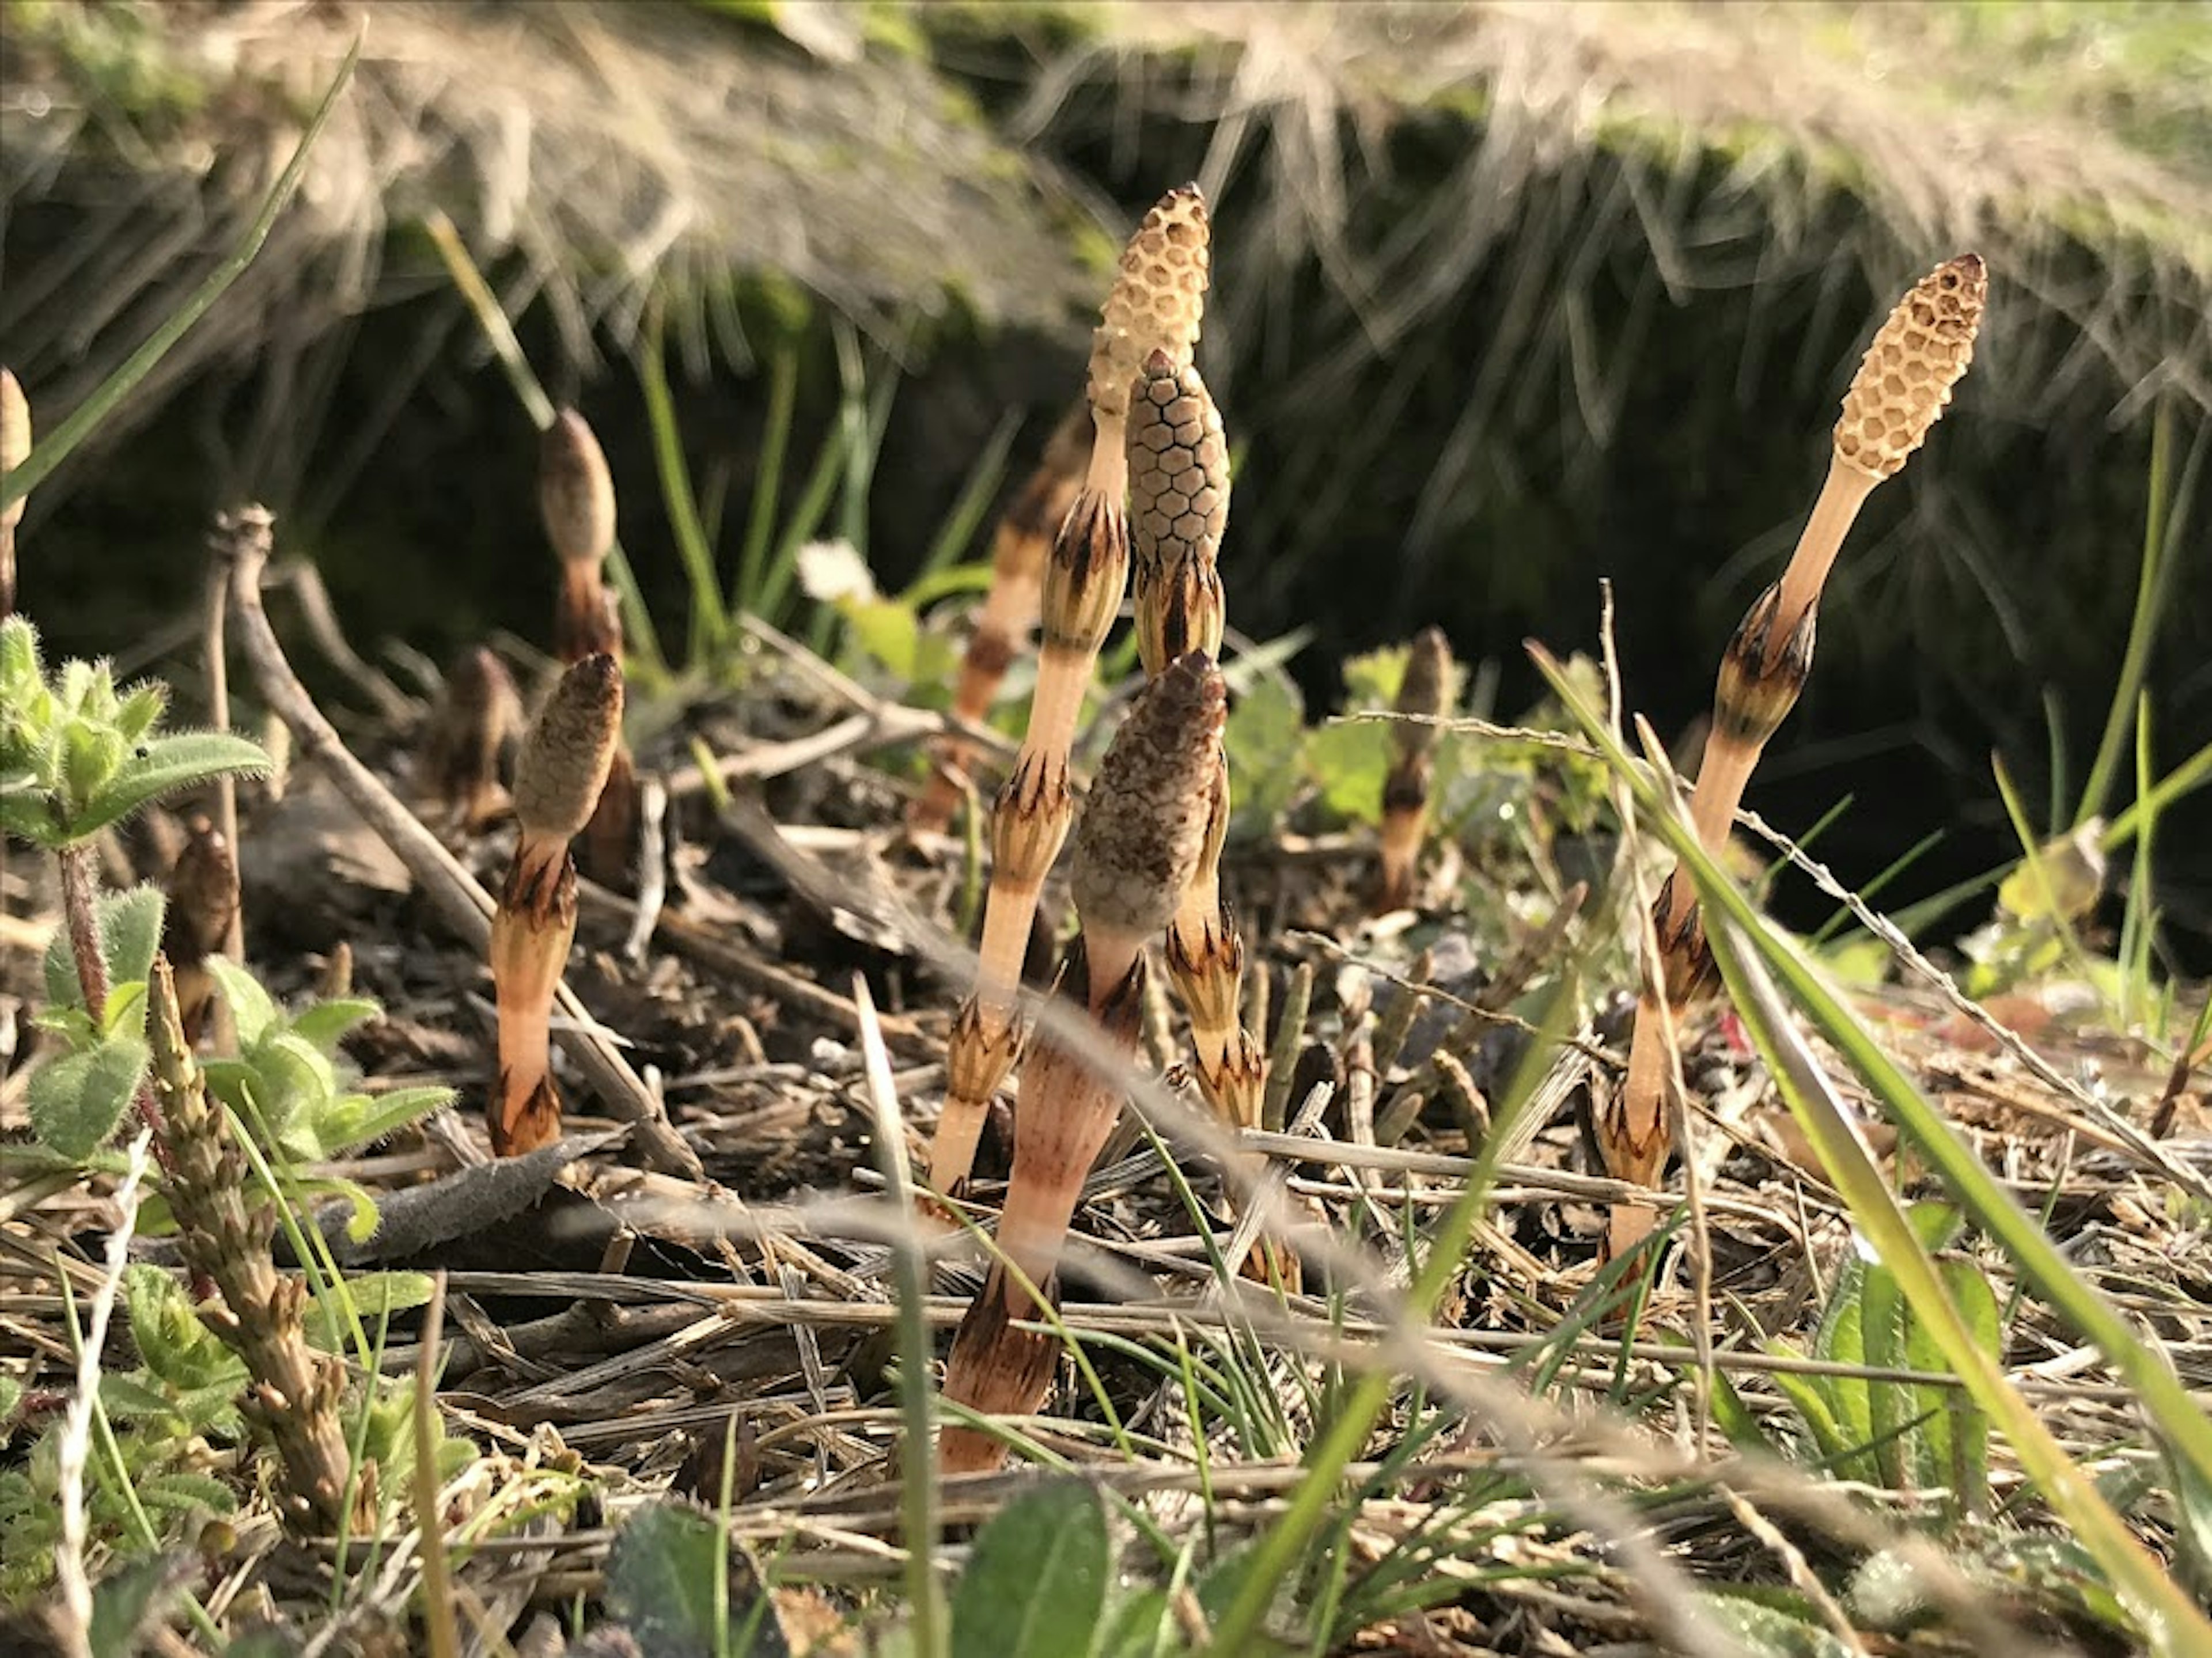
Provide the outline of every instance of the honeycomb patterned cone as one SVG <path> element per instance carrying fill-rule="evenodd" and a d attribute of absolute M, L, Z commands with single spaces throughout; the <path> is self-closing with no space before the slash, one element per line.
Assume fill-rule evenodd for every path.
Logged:
<path fill-rule="evenodd" d="M 1166 570 L 1190 560 L 1211 566 L 1217 557 L 1228 513 L 1230 493 L 1229 455 L 1221 418 L 1194 367 L 1186 361 L 1178 364 L 1165 349 L 1155 349 L 1145 359 L 1133 398 L 1127 433 L 1133 551 L 1140 566 Z"/>
<path fill-rule="evenodd" d="M 1226 705 L 1223 677 L 1204 653 L 1192 653 L 1179 658 L 1145 689 L 1103 759 L 1077 834 L 1070 876 L 1071 896 L 1086 931 L 1117 930 L 1146 938 L 1165 929 L 1195 871 L 1205 847 Z"/>
<path fill-rule="evenodd" d="M 1919 282 L 1898 304 L 1874 337 L 1844 399 L 1833 438 L 1840 459 L 1879 480 L 1894 476 L 1921 444 L 1949 402 L 1953 387 L 1967 369 L 1987 300 L 1987 273 L 1981 258 L 1970 252 L 1943 263 Z"/>
<path fill-rule="evenodd" d="M 539 505 L 548 537 L 557 556 L 566 563 L 586 564 L 595 570 L 610 552 L 615 538 L 617 512 L 613 483 L 605 455 L 590 426 L 574 409 L 563 408 L 544 433 L 540 444 Z"/>
<path fill-rule="evenodd" d="M 600 653 L 586 659 L 565 671 L 527 735 L 517 760 L 513 793 L 515 813 L 526 839 L 540 837 L 565 846 L 589 822 L 603 790 L 619 738 L 623 704 L 623 681 L 614 658 Z"/>
<path fill-rule="evenodd" d="M 1090 368 L 1089 401 L 1100 418 L 1118 419 L 1127 415 L 1132 384 L 1154 350 L 1164 351 L 1176 366 L 1189 363 L 1199 336 L 1209 269 L 1209 225 L 1204 198 L 1195 185 L 1187 185 L 1170 191 L 1152 209 L 1125 249 L 1095 336 Z"/>

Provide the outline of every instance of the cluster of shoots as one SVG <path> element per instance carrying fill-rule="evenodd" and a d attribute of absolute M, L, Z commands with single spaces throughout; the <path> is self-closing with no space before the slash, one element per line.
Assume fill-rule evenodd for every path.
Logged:
<path fill-rule="evenodd" d="M 947 1096 L 932 1152 L 930 1181 L 948 1194 L 965 1185 L 992 1098 L 1013 1070 L 1020 1043 L 1017 1003 L 1022 965 L 1044 883 L 1066 838 L 1075 813 L 1068 760 L 1098 653 L 1120 609 L 1131 566 L 1127 442 L 1133 388 L 1155 352 L 1176 368 L 1188 367 L 1197 338 L 1209 262 L 1205 205 L 1194 186 L 1173 191 L 1151 210 L 1126 250 L 1095 337 L 1087 386 L 1093 437 L 1086 471 L 1047 559 L 1040 604 L 1042 626 L 1037 675 L 1026 736 L 994 807 L 990 835 L 993 859 L 975 988 L 956 1017 L 949 1045 Z"/>
<path fill-rule="evenodd" d="M 1148 978 L 1147 945 L 1173 918 L 1198 870 L 1209 838 L 1226 705 L 1223 678 L 1204 651 L 1179 654 L 1147 683 L 1103 757 L 1074 845 L 1069 885 L 1081 929 L 1062 963 L 1060 996 L 1085 1011 L 1110 1052 L 1133 1061 Z M 1034 1414 L 1048 1394 L 1058 1346 L 1048 1335 L 1013 1327 L 1037 1312 L 1036 1297 L 1056 1305 L 1058 1267 L 1085 1177 L 1113 1131 L 1124 1103 L 1122 1083 L 1048 1035 L 1038 1039 L 1023 1076 L 1011 1176 L 998 1236 L 1000 1255 L 957 1333 L 946 1365 L 946 1397 L 983 1413 Z M 940 1463 L 948 1474 L 997 1467 L 1004 1451 L 999 1442 L 969 1428 L 947 1428 L 940 1442 Z"/>
<path fill-rule="evenodd" d="M 554 628 L 556 656 L 570 665 L 599 655 L 621 658 L 623 639 L 616 595 L 605 580 L 605 567 L 617 539 L 617 512 L 613 481 L 603 452 L 589 426 L 574 409 L 562 409 L 542 435 L 538 497 L 546 533 L 562 569 Z M 580 862 L 586 873 L 605 884 L 623 884 L 633 850 L 638 817 L 638 788 L 627 744 L 617 740 L 605 782 L 583 835 Z"/>
<path fill-rule="evenodd" d="M 494 916 L 489 949 L 498 1017 L 498 1077 L 490 1099 L 489 1129 L 493 1150 L 501 1156 L 520 1155 L 550 1144 L 560 1136 L 562 1106 L 550 1070 L 550 1023 L 553 1002 L 573 942 L 576 920 L 578 873 L 570 843 L 592 822 L 620 743 L 624 683 L 617 659 L 603 652 L 588 656 L 564 672 L 523 742 L 515 768 L 513 804 L 520 835 Z"/>
<path fill-rule="evenodd" d="M 1002 513 L 994 531 L 991 585 L 965 651 L 955 689 L 952 712 L 961 722 L 977 725 L 987 718 L 1008 668 L 1039 618 L 1045 568 L 1056 530 L 1075 500 L 1087 463 L 1088 406 L 1078 405 L 1055 428 L 1033 474 Z M 932 776 L 908 808 L 908 826 L 918 832 L 941 832 L 948 826 L 965 793 L 976 756 L 973 744 L 955 733 L 939 740 L 933 753 Z"/>
<path fill-rule="evenodd" d="M 1826 478 L 1782 579 L 1756 598 L 1722 657 L 1711 730 L 1690 806 L 1696 834 L 1709 852 L 1723 849 L 1759 756 L 1794 704 L 1810 671 L 1819 597 L 1848 531 L 1874 488 L 1901 470 L 1948 405 L 1954 386 L 1967 369 L 1986 300 L 1986 271 L 1979 257 L 1966 253 L 1937 266 L 1904 297 L 1878 331 L 1844 399 Z M 1659 963 L 1644 977 L 1625 1086 L 1598 1117 L 1600 1150 L 1612 1175 L 1647 1186 L 1656 1184 L 1671 1145 L 1669 1023 L 1711 989 L 1715 977 L 1689 876 L 1678 865 L 1662 888 L 1652 914 Z M 1644 1209 L 1621 1205 L 1610 1217 L 1607 1251 L 1616 1256 L 1649 1234 L 1653 1218 Z"/>
<path fill-rule="evenodd" d="M 1413 901 L 1416 872 L 1425 830 L 1437 725 L 1453 701 L 1453 665 L 1449 644 L 1440 629 L 1429 626 L 1414 638 L 1394 708 L 1403 718 L 1391 727 L 1393 760 L 1384 781 L 1380 840 L 1380 870 L 1376 903 L 1378 914 L 1405 908 Z"/>

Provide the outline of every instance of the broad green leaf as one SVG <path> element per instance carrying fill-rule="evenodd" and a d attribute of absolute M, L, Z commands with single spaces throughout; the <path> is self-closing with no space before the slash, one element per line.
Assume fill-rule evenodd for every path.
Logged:
<path fill-rule="evenodd" d="M 128 1108 L 149 1062 L 149 1052 L 144 1042 L 128 1036 L 108 1036 L 88 1050 L 66 1055 L 40 1068 L 32 1078 L 27 1091 L 31 1127 L 41 1143 L 63 1156 L 82 1159 L 98 1148 L 112 1134 Z"/>
<path fill-rule="evenodd" d="M 713 1515 L 678 1503 L 664 1501 L 635 1512 L 618 1531 L 610 1552 L 606 1570 L 609 1611 L 635 1636 L 644 1658 L 711 1658 L 720 1650 L 759 1658 L 789 1658 L 790 1647 L 771 1604 L 763 1593 L 745 1555 L 732 1548 L 723 1527 Z M 726 1572 L 726 1623 L 718 1641 L 714 1587 L 720 1572 Z"/>
<path fill-rule="evenodd" d="M 1361 823 L 1379 822 L 1384 784 L 1393 760 L 1390 727 L 1376 722 L 1324 724 L 1308 733 L 1304 761 L 1310 779 L 1319 787 L 1323 805 L 1335 816 Z"/>
<path fill-rule="evenodd" d="M 363 1324 L 374 1326 L 386 1314 L 397 1314 L 428 1304 L 434 1286 L 428 1274 L 410 1272 L 380 1272 L 349 1274 L 340 1286 L 313 1297 L 304 1310 L 307 1332 L 312 1342 L 329 1351 L 342 1351 L 350 1323 L 336 1299 L 340 1294 L 349 1297 Z"/>
<path fill-rule="evenodd" d="M 1929 1421 L 1930 1442 L 1937 1452 L 1936 1476 L 1954 1490 L 1965 1513 L 1981 1514 L 1988 1509 L 1988 1416 L 1966 1389 L 1916 1388 L 1919 1411 L 1938 1412 Z M 1972 1261 L 1952 1259 L 1938 1262 L 1939 1271 L 1954 1302 L 1985 1357 L 1995 1366 L 2002 1363 L 2003 1339 L 2000 1304 L 1990 1280 Z M 1916 1317 L 1909 1330 L 1906 1359 L 1910 1369 L 1931 1372 L 1950 1369 L 1925 1325 Z"/>
<path fill-rule="evenodd" d="M 210 1331 L 194 1309 L 184 1288 L 167 1271 L 146 1263 L 134 1263 L 125 1268 L 123 1287 L 124 1302 L 134 1342 L 148 1370 L 162 1382 L 179 1389 L 192 1390 L 220 1386 L 243 1387 L 246 1378 L 245 1363 Z"/>
<path fill-rule="evenodd" d="M 1341 671 L 1346 687 L 1345 705 L 1349 709 L 1387 709 L 1395 706 L 1411 655 L 1411 646 L 1398 644 L 1350 657 L 1342 663 Z"/>
<path fill-rule="evenodd" d="M 1880 1467 L 1869 1448 L 1875 1433 L 1869 1383 L 1860 1377 L 1822 1376 L 1808 1379 L 1826 1400 L 1845 1453 L 1836 1471 L 1840 1478 L 1881 1483 Z M 1868 1266 L 1855 1256 L 1841 1267 L 1816 1333 L 1811 1357 L 1820 1361 L 1863 1366 L 1867 1361 L 1863 1327 L 1863 1289 Z"/>
<path fill-rule="evenodd" d="M 122 892 L 100 894 L 94 899 L 94 915 L 111 987 L 147 981 L 161 940 L 166 907 L 165 896 L 152 886 L 141 886 Z M 82 1008 L 83 999 L 71 944 L 66 929 L 59 929 L 49 944 L 42 963 L 46 992 L 49 1005 Z"/>
<path fill-rule="evenodd" d="M 398 1089 L 380 1096 L 349 1094 L 309 1108 L 299 1126 L 313 1145 L 312 1157 L 318 1161 L 333 1158 L 359 1145 L 375 1141 L 452 1103 L 457 1096 L 454 1089 L 435 1085 Z"/>
<path fill-rule="evenodd" d="M 1911 1426 L 1917 1414 L 1915 1390 L 1896 1382 L 1870 1382 L 1864 1388 L 1869 1408 L 1869 1443 L 1881 1484 L 1892 1489 L 1936 1483 L 1942 1478 L 1929 1465 L 1921 1426 Z M 1862 1276 L 1859 1302 L 1863 1361 L 1869 1368 L 1887 1370 L 1905 1368 L 1907 1310 L 1896 1277 L 1886 1266 L 1869 1266 Z"/>
<path fill-rule="evenodd" d="M 313 1003 L 292 1017 L 290 1023 L 294 1032 L 325 1053 L 334 1054 L 341 1039 L 356 1027 L 381 1017 L 382 1009 L 375 1000 L 365 998 L 340 998 Z"/>
<path fill-rule="evenodd" d="M 145 1372 L 123 1373 L 105 1370 L 100 1377 L 100 1398 L 102 1407 L 115 1422 L 126 1422 L 179 1415 L 175 1400 L 167 1393 L 144 1379 Z"/>
<path fill-rule="evenodd" d="M 1171 1603 L 1164 1589 L 1146 1589 L 1121 1601 L 1111 1610 L 1099 1650 L 1102 1658 L 1164 1658 L 1176 1649 L 1178 1628 Z"/>
<path fill-rule="evenodd" d="M 204 963 L 230 1010 L 242 1050 L 252 1050 L 271 1028 L 280 1023 L 283 1017 L 276 1004 L 250 971 L 225 956 L 210 956 Z"/>
<path fill-rule="evenodd" d="M 140 745 L 95 794 L 83 804 L 69 827 L 73 838 L 83 838 L 127 817 L 152 801 L 223 774 L 258 775 L 269 771 L 271 762 L 258 744 L 243 738 L 216 732 L 184 732 L 159 737 Z"/>
<path fill-rule="evenodd" d="M 1011 1502 L 977 1533 L 969 1563 L 951 1598 L 951 1658 L 1079 1658 L 1094 1651 L 1103 1628 L 1106 1591 L 1114 1570 L 1103 1502 L 1096 1488 L 1082 1479 L 1052 1479 Z"/>
<path fill-rule="evenodd" d="M 194 1563 L 190 1554 L 174 1552 L 130 1562 L 107 1572 L 94 1588 L 92 1612 L 84 1638 L 91 1658 L 135 1658 L 144 1643 L 167 1619 L 178 1601 Z"/>
<path fill-rule="evenodd" d="M 1778 1389 L 1792 1403 L 1814 1442 L 1814 1448 L 1820 1459 L 1840 1476 L 1856 1448 L 1836 1418 L 1829 1396 L 1815 1385 L 1815 1379 L 1798 1373 L 1777 1371 L 1771 1378 Z"/>
<path fill-rule="evenodd" d="M 1713 1623 L 1735 1638 L 1741 1650 L 1755 1658 L 1854 1658 L 1853 1651 L 1807 1609 L 1802 1615 L 1744 1593 L 1709 1592 L 1698 1598 Z"/>
<path fill-rule="evenodd" d="M 1277 675 L 1260 677 L 1235 704 L 1227 720 L 1224 739 L 1232 780 L 1232 825 L 1239 833 L 1269 834 L 1301 785 L 1304 733 L 1303 706 L 1295 690 Z"/>
<path fill-rule="evenodd" d="M 131 751 L 118 732 L 81 718 L 70 720 L 62 730 L 61 780 L 69 810 L 79 814 L 115 780 Z M 110 818 L 92 824 L 89 829 L 78 826 L 78 838 L 115 819 Z"/>
<path fill-rule="evenodd" d="M 136 1488 L 142 1501 L 150 1509 L 166 1509 L 177 1514 L 204 1510 L 223 1515 L 235 1511 L 238 1505 L 236 1496 L 222 1482 L 211 1477 L 179 1470 L 153 1475 L 137 1483 Z"/>

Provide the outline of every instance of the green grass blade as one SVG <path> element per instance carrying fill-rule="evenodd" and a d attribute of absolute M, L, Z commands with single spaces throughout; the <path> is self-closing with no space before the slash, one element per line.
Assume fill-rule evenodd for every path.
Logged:
<path fill-rule="evenodd" d="M 2099 746 L 2073 822 L 2075 828 L 2102 813 L 2124 757 L 2132 720 L 2160 622 L 2165 613 L 2181 536 L 2212 429 L 2212 422 L 2202 426 L 2178 489 L 2172 479 L 2173 410 L 2170 401 L 2161 401 L 2154 419 L 2150 477 L 2137 593 L 2118 677 Z"/>
<path fill-rule="evenodd" d="M 638 375 L 646 406 L 663 500 L 690 588 L 692 609 L 689 633 L 689 665 L 695 670 L 705 667 L 729 639 L 729 628 L 708 544 L 684 456 L 665 370 L 662 309 L 657 300 L 651 307 L 638 361 Z"/>
<path fill-rule="evenodd" d="M 304 174 L 307 161 L 353 73 L 361 53 L 362 36 L 358 33 L 286 165 L 240 243 L 179 307 L 42 442 L 38 442 L 21 463 L 0 477 L 0 509 L 22 498 L 72 452 L 196 324 L 257 258 L 279 215 L 290 200 Z"/>
<path fill-rule="evenodd" d="M 908 604 L 917 605 L 917 585 L 946 569 L 968 552 L 1005 477 L 1006 459 L 1021 422 L 1019 411 L 1010 410 L 1005 414 L 978 452 L 961 490 L 938 531 L 919 569 L 903 596 Z"/>
<path fill-rule="evenodd" d="M 728 608 L 736 612 L 765 616 L 762 598 L 784 469 L 794 418 L 799 364 L 797 342 L 787 339 L 780 343 L 769 362 L 769 406 L 749 513 L 748 525 Z"/>

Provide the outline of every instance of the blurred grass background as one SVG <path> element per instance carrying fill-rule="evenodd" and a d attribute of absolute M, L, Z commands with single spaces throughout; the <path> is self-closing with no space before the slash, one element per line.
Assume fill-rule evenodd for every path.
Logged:
<path fill-rule="evenodd" d="M 870 499 L 869 550 L 887 586 L 912 568 L 1006 410 L 1027 410 L 1013 464 L 1024 466 L 1076 388 L 1104 262 L 1135 215 L 1168 185 L 1194 177 L 1214 202 L 1218 280 L 1201 359 L 1243 456 L 1224 568 L 1234 624 L 1255 635 L 1315 629 L 1298 671 L 1322 706 L 1343 655 L 1440 622 L 1463 656 L 1496 659 L 1509 711 L 1535 695 L 1519 641 L 1593 641 L 1601 577 L 1613 580 L 1629 699 L 1671 734 L 1704 711 L 1717 647 L 1786 552 L 1822 466 L 1836 400 L 1875 317 L 1936 259 L 1972 246 L 1991 264 L 1994 314 L 1955 412 L 1856 531 L 1821 616 L 1820 668 L 1749 801 L 1787 828 L 1856 797 L 1822 847 L 1847 880 L 1864 881 L 1936 826 L 1947 841 L 1885 896 L 1897 903 L 2005 860 L 2013 846 L 1989 771 L 1993 750 L 2061 821 L 2104 718 L 2135 598 L 2154 407 L 2170 405 L 2185 454 L 2212 413 L 2212 14 L 2188 3 L 1547 5 L 545 3 L 122 3 L 8 0 L 0 19 L 0 345 L 51 426 L 234 240 L 362 15 L 370 29 L 357 82 L 264 256 L 114 423 L 34 496 L 24 532 L 23 601 L 64 651 L 119 649 L 178 614 L 212 506 L 250 493 L 270 502 L 291 549 L 314 552 L 356 636 L 398 635 L 438 655 L 496 625 L 541 635 L 550 595 L 531 493 L 535 444 L 419 225 L 434 207 L 456 219 L 552 386 L 592 418 L 623 489 L 623 531 L 659 616 L 683 609 L 630 357 L 649 297 L 665 300 L 692 470 L 736 540 L 766 423 L 765 360 L 796 349 L 795 452 L 807 454 L 839 417 L 833 319 L 858 326 L 872 375 L 899 377 Z M 2148 681 L 2161 769 L 2212 739 L 2212 531 L 2184 536 Z M 2212 801 L 2197 798 L 2163 828 L 2160 899 L 2182 935 L 2212 938 Z"/>

